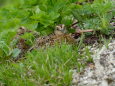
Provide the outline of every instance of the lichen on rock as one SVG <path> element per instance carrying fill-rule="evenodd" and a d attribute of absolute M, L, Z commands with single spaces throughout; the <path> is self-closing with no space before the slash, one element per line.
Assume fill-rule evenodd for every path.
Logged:
<path fill-rule="evenodd" d="M 94 61 L 95 68 L 93 69 L 92 69 L 88 66 L 84 69 L 84 73 L 82 74 L 75 72 L 73 74 L 73 82 L 72 80 L 73 86 L 115 86 L 115 40 L 112 41 L 112 42 L 108 44 L 108 48 L 104 45 L 100 50 L 99 48 L 97 49 L 91 48 L 91 50 L 93 53 L 92 57 Z"/>

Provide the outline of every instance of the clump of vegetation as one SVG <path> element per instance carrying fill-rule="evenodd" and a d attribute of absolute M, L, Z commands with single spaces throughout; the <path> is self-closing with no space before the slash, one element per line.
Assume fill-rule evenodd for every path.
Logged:
<path fill-rule="evenodd" d="M 38 50 L 35 50 L 31 52 L 28 52 L 25 57 L 27 58 L 24 60 L 18 61 L 17 63 L 13 62 L 7 62 L 3 64 L 3 63 L 1 64 L 0 69 L 1 70 L 3 70 L 0 73 L 0 83 L 4 85 L 13 86 L 17 86 L 17 83 L 22 86 L 29 85 L 34 86 L 38 85 L 42 86 L 46 84 L 47 85 L 53 85 L 60 86 L 65 85 L 67 86 L 71 84 L 72 76 L 72 69 L 77 68 L 79 72 L 85 65 L 85 63 L 82 63 L 78 61 L 84 59 L 86 60 L 87 59 L 83 57 L 89 57 L 89 55 L 85 53 L 83 55 L 79 54 L 78 50 L 75 47 L 75 46 L 64 43 L 60 44 L 62 45 L 56 44 L 55 45 L 55 46 L 45 48 L 47 49 L 42 48 Z M 88 50 L 84 51 L 87 52 L 88 52 Z M 88 59 L 87 60 L 88 62 Z"/>
<path fill-rule="evenodd" d="M 34 86 L 39 85 L 50 84 L 59 86 L 66 85 L 68 85 L 67 86 L 71 84 L 71 79 L 72 79 L 70 70 L 76 68 L 76 66 L 79 72 L 83 67 L 84 67 L 86 62 L 92 62 L 92 58 L 91 57 L 90 52 L 87 48 L 83 51 L 86 52 L 81 54 L 80 55 L 79 50 L 83 48 L 84 46 L 82 38 L 84 35 L 82 36 L 80 41 L 78 45 L 73 45 L 65 43 L 61 45 L 56 44 L 54 47 L 49 46 L 45 49 L 40 48 L 39 50 L 34 50 L 31 52 L 27 52 L 25 56 L 26 59 L 22 59 L 22 60 L 18 62 L 20 63 L 12 61 L 12 57 L 17 57 L 17 55 L 21 52 L 19 49 L 15 48 L 17 41 L 13 40 L 16 36 L 17 34 L 17 30 L 20 26 L 24 26 L 33 31 L 36 31 L 40 33 L 40 35 L 47 35 L 53 32 L 55 26 L 59 24 L 64 24 L 67 28 L 69 33 L 73 32 L 74 34 L 75 30 L 71 30 L 73 23 L 74 20 L 77 20 L 76 25 L 82 30 L 86 29 L 90 29 L 94 31 L 94 32 L 99 30 L 100 34 L 104 34 L 108 35 L 112 32 L 114 28 L 110 24 L 111 20 L 114 16 L 114 4 L 112 0 L 58 0 L 8 0 L 4 0 L 2 5 L 0 2 L 0 63 L 2 63 L 0 67 L 0 70 L 4 70 L 0 73 L 0 85 L 18 86 L 17 85 L 17 83 L 22 86 L 29 85 Z M 26 40 L 26 44 L 30 45 L 31 47 L 34 43 L 34 39 L 37 39 L 30 33 L 25 33 L 25 34 L 21 36 L 21 38 Z"/>
<path fill-rule="evenodd" d="M 0 41 L 5 43 L 6 44 L 1 46 L 3 46 L 7 45 L 7 47 L 11 48 L 10 43 L 15 35 L 16 30 L 18 27 L 23 25 L 24 26 L 28 28 L 33 30 L 38 31 L 43 35 L 46 35 L 53 32 L 55 26 L 59 24 L 65 24 L 68 30 L 69 29 L 71 28 L 68 26 L 71 26 L 73 22 L 73 19 L 77 19 L 78 21 L 77 26 L 79 26 L 81 30 L 82 29 L 92 29 L 95 31 L 99 30 L 100 31 L 105 34 L 109 34 L 112 30 L 113 28 L 110 24 L 111 18 L 113 17 L 114 13 L 114 6 L 113 1 L 105 0 L 96 0 L 92 1 L 82 0 L 54 0 L 32 0 L 34 1 L 26 0 L 21 0 L 13 1 L 11 4 L 10 1 L 6 0 L 7 2 L 7 4 L 1 7 L 0 10 L 0 27 L 1 25 L 0 33 Z M 7 35 L 11 35 L 8 39 Z M 4 51 L 2 47 L 1 48 L 2 52 Z M 71 32 L 70 29 L 69 31 Z M 10 53 L 9 51 L 8 53 Z M 10 33 L 12 34 L 9 34 Z"/>
<path fill-rule="evenodd" d="M 28 27 L 32 29 L 36 29 L 38 31 L 46 31 L 46 33 L 52 29 L 54 29 L 54 26 L 61 23 L 62 24 L 66 24 L 64 25 L 69 26 L 74 22 L 72 22 L 74 18 L 78 20 L 78 24 L 81 28 L 88 29 L 100 30 L 106 32 L 107 32 L 112 29 L 110 29 L 110 23 L 111 19 L 114 15 L 114 6 L 113 1 L 105 0 L 97 0 L 86 2 L 88 0 L 54 0 L 35 0 L 31 1 L 27 0 L 17 0 L 15 3 L 15 1 L 11 4 L 9 4 L 1 8 L 0 17 L 1 22 L 0 25 L 5 26 L 1 28 L 12 28 L 16 26 L 23 25 Z"/>
<path fill-rule="evenodd" d="M 73 14 L 78 21 L 79 22 L 79 26 L 84 29 L 91 29 L 98 30 L 104 33 L 105 34 L 109 34 L 112 29 L 113 29 L 110 24 L 110 22 L 114 14 L 113 13 L 113 5 L 112 1 L 104 0 L 94 0 L 91 4 L 90 2 L 88 3 L 83 4 L 85 3 L 82 4 L 84 5 L 77 5 L 77 6 L 73 12 L 72 10 Z"/>

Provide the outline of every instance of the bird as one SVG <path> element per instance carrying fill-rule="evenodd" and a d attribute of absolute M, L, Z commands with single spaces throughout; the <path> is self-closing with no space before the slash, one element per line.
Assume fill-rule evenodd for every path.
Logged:
<path fill-rule="evenodd" d="M 75 43 L 75 39 L 73 38 L 71 34 L 67 33 L 67 30 L 64 24 L 60 24 L 56 26 L 55 27 L 54 32 L 51 34 L 47 36 L 43 36 L 36 38 L 35 45 L 31 47 L 33 48 L 29 49 L 31 50 L 45 46 L 51 46 L 56 44 L 54 43 L 60 43 L 60 45 L 62 41 L 64 41 L 70 43 Z"/>

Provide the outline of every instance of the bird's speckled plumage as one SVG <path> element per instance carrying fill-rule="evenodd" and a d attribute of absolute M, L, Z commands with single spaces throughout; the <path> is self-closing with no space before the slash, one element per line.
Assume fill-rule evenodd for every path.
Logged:
<path fill-rule="evenodd" d="M 71 34 L 67 34 L 67 29 L 66 31 L 65 25 L 61 24 L 61 25 L 56 26 L 53 34 L 50 34 L 50 35 L 37 38 L 36 41 L 35 45 L 32 47 L 37 48 L 38 48 L 42 46 L 46 46 L 53 45 L 57 42 L 60 43 L 63 41 L 69 42 L 70 43 L 74 43 L 75 41 L 75 40 L 72 36 Z"/>

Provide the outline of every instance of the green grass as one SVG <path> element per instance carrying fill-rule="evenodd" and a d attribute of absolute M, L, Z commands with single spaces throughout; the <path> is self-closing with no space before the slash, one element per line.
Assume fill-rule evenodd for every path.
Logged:
<path fill-rule="evenodd" d="M 0 58 L 0 80 L 0 86 L 44 86 L 48 84 L 52 85 L 53 86 L 70 86 L 72 83 L 72 70 L 76 68 L 79 73 L 82 69 L 83 70 L 87 63 L 92 62 L 93 60 L 91 56 L 91 52 L 87 46 L 83 43 L 84 35 L 82 35 L 79 43 L 75 45 L 66 43 L 64 41 L 61 45 L 57 43 L 53 46 L 48 46 L 45 48 L 40 48 L 31 52 L 26 53 L 25 60 L 23 57 L 16 62 L 12 61 L 11 59 L 12 59 L 9 55 L 10 51 L 11 53 L 13 49 L 10 47 L 6 45 L 6 46 L 4 45 L 3 49 L 6 53 L 5 56 L 3 55 L 4 56 Z M 110 41 L 110 39 L 108 40 L 104 39 L 99 39 L 105 42 L 104 43 L 106 46 Z M 28 35 L 24 36 L 22 36 L 26 39 L 31 40 L 31 37 L 28 38 Z M 5 39 L 4 36 L 3 38 Z"/>
<path fill-rule="evenodd" d="M 16 62 L 9 60 L 5 60 L 1 62 L 4 62 L 0 64 L 0 86 L 47 86 L 48 84 L 52 86 L 70 86 L 72 83 L 72 71 L 73 69 L 77 69 L 78 72 L 82 70 L 83 70 L 87 63 L 92 62 L 91 53 L 91 52 L 87 46 L 85 46 L 81 41 L 82 47 L 80 48 L 79 46 L 81 45 L 73 45 L 65 43 L 59 44 L 55 44 L 54 46 L 50 46 L 45 48 L 41 48 L 37 50 L 33 50 L 32 52 L 28 52 L 25 57 L 25 59 L 21 59 Z M 82 49 L 81 53 L 79 50 L 81 50 Z M 84 49 L 81 48 L 85 47 L 84 48 Z"/>
<path fill-rule="evenodd" d="M 64 43 L 63 43 L 60 45 L 57 44 L 54 46 L 37 50 L 33 50 L 32 52 L 28 52 L 28 53 L 25 60 L 22 60 L 18 62 L 7 62 L 3 64 L 0 65 L 0 70 L 3 70 L 0 73 L 0 83 L 3 84 L 5 85 L 3 86 L 44 86 L 46 84 L 51 84 L 53 86 L 67 86 L 71 85 L 72 78 L 72 74 L 71 70 L 75 68 L 80 68 L 80 69 L 85 66 L 76 59 L 80 58 L 78 59 L 83 58 L 84 55 L 80 55 L 78 52 L 77 47 L 75 49 L 75 46 Z"/>

